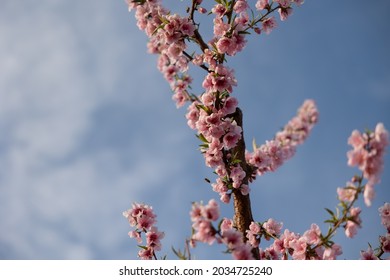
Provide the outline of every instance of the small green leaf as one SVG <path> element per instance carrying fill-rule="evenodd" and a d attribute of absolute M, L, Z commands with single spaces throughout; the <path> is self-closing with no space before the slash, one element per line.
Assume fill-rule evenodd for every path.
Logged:
<path fill-rule="evenodd" d="M 197 135 L 196 135 L 198 139 L 199 139 L 203 142 L 208 144 L 209 143 L 202 133 L 201 133 Z"/>
<path fill-rule="evenodd" d="M 327 208 L 324 209 L 333 217 L 335 217 L 335 216 L 334 212 Z"/>

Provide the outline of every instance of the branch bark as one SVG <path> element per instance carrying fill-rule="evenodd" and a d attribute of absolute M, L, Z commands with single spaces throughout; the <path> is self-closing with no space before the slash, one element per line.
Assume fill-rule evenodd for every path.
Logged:
<path fill-rule="evenodd" d="M 234 208 L 234 223 L 237 228 L 243 235 L 244 242 L 248 241 L 247 240 L 246 235 L 246 230 L 248 230 L 251 223 L 254 219 L 253 218 L 250 199 L 250 195 L 243 195 L 240 190 L 235 189 L 233 192 Z M 246 177 L 243 181 L 243 184 L 248 184 L 249 179 L 253 171 L 252 167 L 246 162 L 245 155 L 245 150 L 246 150 L 244 137 L 243 124 L 243 115 L 241 109 L 237 107 L 236 111 L 233 116 L 234 119 L 237 123 L 242 129 L 242 133 L 241 138 L 237 145 L 233 150 L 233 154 L 235 154 L 236 158 L 240 160 L 240 164 L 243 169 L 246 173 Z M 259 249 L 257 248 L 252 249 L 252 253 L 255 259 L 260 259 Z"/>

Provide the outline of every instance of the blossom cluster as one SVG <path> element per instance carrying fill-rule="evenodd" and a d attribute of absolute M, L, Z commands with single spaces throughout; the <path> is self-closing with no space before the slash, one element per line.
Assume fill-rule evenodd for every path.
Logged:
<path fill-rule="evenodd" d="M 254 144 L 254 150 L 252 153 L 246 152 L 247 161 L 251 164 L 256 167 L 257 174 L 262 175 L 267 172 L 274 171 L 295 154 L 296 148 L 298 145 L 303 143 L 318 120 L 318 112 L 314 100 L 306 100 L 298 110 L 297 115 L 289 121 L 285 127 L 281 131 L 277 133 L 274 139 L 258 147 Z"/>
<path fill-rule="evenodd" d="M 380 182 L 380 176 L 383 169 L 384 161 L 383 159 L 386 147 L 389 143 L 389 134 L 382 123 L 378 123 L 374 131 L 368 131 L 362 134 L 358 130 L 354 130 L 348 140 L 348 143 L 354 148 L 347 153 L 348 161 L 348 165 L 353 166 L 357 166 L 363 172 L 363 176 L 367 181 L 364 190 L 365 205 L 370 206 L 375 194 L 374 185 Z"/>
<path fill-rule="evenodd" d="M 140 246 L 141 250 L 138 252 L 138 256 L 142 259 L 149 259 L 156 258 L 155 251 L 161 251 L 161 240 L 164 236 L 164 232 L 159 232 L 157 227 L 155 226 L 156 222 L 156 216 L 153 211 L 152 207 L 145 204 L 133 203 L 132 208 L 128 210 L 123 212 L 123 216 L 127 219 L 130 225 L 136 229 L 129 232 L 129 236 L 136 239 L 138 243 L 142 243 L 142 233 L 145 233 L 146 239 L 146 246 Z"/>
<path fill-rule="evenodd" d="M 248 243 L 254 248 L 259 246 L 261 238 L 263 237 L 267 240 L 274 239 L 274 241 L 268 248 L 264 249 L 260 248 L 260 259 L 266 259 L 275 260 L 282 259 L 286 260 L 290 256 L 296 260 L 315 259 L 320 260 L 326 260 L 335 259 L 338 255 L 342 254 L 341 246 L 337 244 L 331 244 L 328 246 L 323 246 L 321 230 L 317 224 L 312 224 L 309 230 L 306 231 L 302 236 L 287 229 L 281 234 L 281 231 L 283 224 L 270 219 L 263 223 L 252 222 L 249 229 L 247 232 Z"/>
<path fill-rule="evenodd" d="M 386 235 L 382 236 L 379 237 L 380 246 L 375 251 L 370 245 L 368 249 L 364 251 L 364 250 L 360 252 L 361 258 L 361 259 L 368 260 L 378 260 L 385 253 L 390 253 L 390 203 L 386 202 L 384 205 L 379 208 L 379 212 L 381 217 L 381 221 L 382 225 L 387 229 Z M 390 260 L 390 256 L 386 259 Z"/>
<path fill-rule="evenodd" d="M 269 34 L 277 25 L 277 19 L 270 14 L 277 11 L 282 22 L 292 14 L 293 5 L 301 5 L 305 0 L 258 0 L 250 5 L 247 0 L 225 1 L 216 0 L 208 13 L 203 0 L 192 0 L 192 5 L 187 10 L 188 15 L 184 17 L 172 13 L 163 7 L 160 0 L 126 0 L 130 11 L 134 9 L 138 27 L 145 32 L 149 39 L 148 52 L 158 55 L 158 68 L 171 87 L 176 106 L 180 107 L 189 102 L 186 117 L 188 126 L 197 131 L 197 136 L 201 141 L 200 150 L 204 157 L 206 166 L 212 168 L 218 177 L 212 185 L 213 190 L 219 194 L 221 202 L 229 203 L 233 194 L 241 194 L 244 198 L 249 192 L 249 183 L 259 175 L 275 170 L 295 154 L 297 146 L 303 143 L 318 120 L 318 113 L 314 100 L 306 100 L 299 109 L 297 115 L 271 140 L 260 146 L 253 142 L 253 152 L 245 151 L 242 123 L 242 113 L 238 106 L 238 101 L 232 94 L 237 82 L 233 70 L 224 64 L 228 56 L 234 56 L 245 48 L 247 42 L 246 35 L 252 31 L 258 34 Z M 286 230 L 282 233 L 283 224 L 270 219 L 262 223 L 252 221 L 248 229 L 235 219 L 238 225 L 225 217 L 216 228 L 213 224 L 219 219 L 220 211 L 218 203 L 212 198 L 206 205 L 194 202 L 190 213 L 193 232 L 190 243 L 194 247 L 198 241 L 209 244 L 217 243 L 224 244 L 235 259 L 250 259 L 254 257 L 264 259 L 334 259 L 343 252 L 341 247 L 330 240 L 338 227 L 344 227 L 346 236 L 351 238 L 355 236 L 362 223 L 360 216 L 361 208 L 352 206 L 362 192 L 366 203 L 369 207 L 375 194 L 374 187 L 380 180 L 380 174 L 383 168 L 383 157 L 388 141 L 388 133 L 382 124 L 378 124 L 373 132 L 360 133 L 355 129 L 348 141 L 354 150 L 348 152 L 348 164 L 359 168 L 363 172 L 361 177 L 355 176 L 345 187 L 336 189 L 343 211 L 341 219 L 327 208 L 332 218 L 326 222 L 332 224 L 327 234 L 323 235 L 318 225 L 314 224 L 302 235 Z M 141 246 L 138 255 L 141 259 L 157 259 L 155 252 L 161 250 L 161 240 L 165 235 L 156 228 L 156 216 L 149 205 L 133 203 L 132 208 L 123 213 L 134 230 L 129 232 L 129 236 L 142 244 L 142 234 L 146 235 L 146 246 Z M 380 210 L 382 222 L 388 233 L 380 238 L 380 247 L 375 253 L 371 247 L 361 253 L 362 259 L 377 259 L 384 253 L 390 251 L 390 204 L 386 203 Z M 206 43 L 199 32 L 200 25 L 195 22 L 195 12 L 213 15 L 213 36 Z M 198 94 L 191 93 L 192 78 L 187 71 L 192 64 L 206 71 L 202 84 L 202 92 Z M 269 240 L 273 239 L 273 243 L 266 249 L 259 248 L 262 238 Z M 189 43 L 194 43 L 200 47 L 200 54 L 190 48 Z M 248 223 L 253 219 L 251 214 L 244 217 Z M 235 209 L 236 216 L 243 214 Z M 362 184 L 363 178 L 367 180 L 366 185 Z"/>
<path fill-rule="evenodd" d="M 234 190 L 238 190 L 244 195 L 249 193 L 248 181 L 253 177 L 252 170 L 248 170 L 245 158 L 237 158 L 234 150 L 242 138 L 242 126 L 237 121 L 238 100 L 231 96 L 233 87 L 237 85 L 233 70 L 224 65 L 226 55 L 233 56 L 244 49 L 246 42 L 245 36 L 252 30 L 258 33 L 264 32 L 268 34 L 276 25 L 276 19 L 269 15 L 278 9 L 281 20 L 285 20 L 292 10 L 292 4 L 301 5 L 303 1 L 291 0 L 257 1 L 255 7 L 258 13 L 257 17 L 246 0 L 232 1 L 215 1 L 210 13 L 214 16 L 213 23 L 213 37 L 207 44 L 199 34 L 199 25 L 195 23 L 194 16 L 195 11 L 206 13 L 207 9 L 203 7 L 203 1 L 193 1 L 188 17 L 182 17 L 176 14 L 172 14 L 162 6 L 160 0 L 127 0 L 129 10 L 136 10 L 135 14 L 138 27 L 145 32 L 149 39 L 148 48 L 150 53 L 158 54 L 158 67 L 174 92 L 173 98 L 179 108 L 190 101 L 186 116 L 188 125 L 197 131 L 198 138 L 202 140 L 201 151 L 204 156 L 206 165 L 213 168 L 218 177 L 212 188 L 219 194 L 222 201 L 228 203 Z M 266 157 L 273 160 L 266 168 L 274 168 L 281 163 L 278 154 L 282 153 L 281 159 L 292 157 L 294 150 L 290 144 L 294 143 L 295 139 L 286 139 L 292 135 L 279 135 L 277 140 L 267 142 L 267 153 L 277 153 Z M 204 92 L 199 95 L 190 93 L 192 79 L 188 72 L 189 62 L 206 70 L 207 73 L 202 83 Z M 191 55 L 186 52 L 188 48 L 188 42 L 194 42 L 199 45 L 202 52 Z M 265 168 L 256 165 L 256 155 L 253 160 L 259 173 Z M 298 124 L 291 121 L 292 129 L 296 128 Z"/>
<path fill-rule="evenodd" d="M 220 211 L 218 203 L 213 199 L 211 199 L 206 206 L 200 203 L 193 203 L 190 215 L 192 223 L 193 233 L 190 242 L 191 246 L 195 247 L 197 242 L 207 243 L 211 245 L 215 242 L 225 244 L 228 250 L 235 259 L 253 259 L 250 245 L 244 242 L 242 234 L 233 227 L 233 221 L 229 219 L 223 219 L 218 229 L 214 227 L 212 223 L 218 220 L 220 215 Z"/>

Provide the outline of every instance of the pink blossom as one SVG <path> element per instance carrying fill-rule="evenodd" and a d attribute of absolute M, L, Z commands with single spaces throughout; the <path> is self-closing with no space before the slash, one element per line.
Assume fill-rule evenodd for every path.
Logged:
<path fill-rule="evenodd" d="M 263 226 L 267 233 L 274 236 L 278 236 L 280 233 L 283 226 L 283 223 L 276 222 L 274 219 L 270 218 L 264 224 L 263 222 Z"/>
<path fill-rule="evenodd" d="M 221 17 L 219 18 L 223 17 L 226 12 L 226 8 L 221 4 L 217 4 L 212 8 L 211 12 L 217 15 L 215 16 Z"/>
<path fill-rule="evenodd" d="M 380 215 L 381 217 L 381 221 L 382 225 L 386 228 L 389 233 L 390 233 L 390 203 L 386 202 L 383 206 L 379 208 Z"/>
<path fill-rule="evenodd" d="M 153 250 L 150 248 L 146 249 L 141 249 L 138 253 L 138 257 L 139 255 L 140 259 L 145 260 L 151 260 L 153 257 Z"/>
<path fill-rule="evenodd" d="M 224 231 L 222 239 L 223 239 L 223 243 L 227 245 L 229 249 L 234 250 L 235 248 L 240 246 L 243 242 L 242 238 L 242 234 L 240 232 L 233 228 Z"/>
<path fill-rule="evenodd" d="M 244 195 L 244 196 L 249 194 L 251 189 L 250 188 L 247 184 L 242 184 L 240 188 L 241 194 Z"/>
<path fill-rule="evenodd" d="M 213 22 L 214 22 L 214 29 L 213 27 L 214 36 L 219 37 L 220 37 L 224 36 L 229 29 L 230 29 L 230 25 L 224 22 L 223 21 L 221 18 L 217 17 L 218 18 L 215 18 Z"/>
<path fill-rule="evenodd" d="M 352 238 L 357 234 L 357 231 L 361 224 L 360 213 L 361 213 L 361 209 L 358 207 L 352 207 L 350 210 L 350 220 L 348 220 L 345 226 L 345 233 L 347 237 Z"/>
<path fill-rule="evenodd" d="M 199 13 L 203 14 L 207 13 L 207 9 L 206 9 L 203 7 L 199 7 L 197 8 L 199 12 Z"/>
<path fill-rule="evenodd" d="M 235 48 L 235 44 L 236 45 L 233 39 L 231 38 L 225 37 L 223 37 L 219 39 L 216 45 L 219 52 L 222 53 L 226 53 L 231 54 Z"/>
<path fill-rule="evenodd" d="M 280 16 L 281 21 L 283 21 L 287 20 L 288 17 L 293 13 L 293 9 L 289 7 L 285 8 L 280 8 L 279 7 L 278 12 Z"/>
<path fill-rule="evenodd" d="M 222 113 L 225 115 L 233 114 L 235 112 L 238 105 L 238 102 L 236 98 L 232 97 L 228 97 L 225 101 L 224 106 L 222 109 Z"/>
<path fill-rule="evenodd" d="M 207 205 L 197 203 L 193 203 L 192 208 L 190 212 L 190 216 L 193 223 L 192 228 L 193 226 L 194 232 L 192 239 L 195 241 L 199 241 L 204 243 L 208 243 L 210 246 L 216 239 L 216 231 L 213 226 L 211 222 L 217 220 L 219 217 L 219 206 L 215 200 L 211 199 Z"/>
<path fill-rule="evenodd" d="M 383 169 L 383 159 L 386 147 L 388 144 L 388 133 L 382 123 L 378 123 L 374 132 L 369 132 L 362 134 L 355 129 L 348 140 L 348 144 L 352 146 L 354 150 L 348 151 L 347 155 L 348 159 L 348 165 L 353 166 L 357 166 L 363 173 L 363 175 L 368 181 L 365 187 L 364 196 L 366 205 L 370 206 L 373 198 L 375 194 L 374 185 L 380 182 L 380 175 Z"/>
<path fill-rule="evenodd" d="M 255 8 L 256 6 L 256 9 L 260 11 L 265 9 L 269 7 L 269 1 L 267 0 L 258 0 L 256 3 Z"/>
<path fill-rule="evenodd" d="M 310 100 L 306 100 L 298 110 L 297 116 L 290 120 L 283 130 L 277 133 L 274 140 L 268 141 L 259 147 L 254 146 L 255 149 L 253 153 L 246 152 L 246 157 L 248 162 L 257 168 L 257 172 L 260 176 L 269 171 L 274 171 L 283 164 L 283 163 L 294 155 L 297 145 L 302 144 L 308 136 L 318 119 L 318 112 L 314 101 Z"/>
<path fill-rule="evenodd" d="M 129 237 L 136 239 L 138 243 L 142 243 L 142 239 L 141 234 L 145 232 L 146 238 L 146 243 L 145 249 L 139 250 L 138 256 L 142 259 L 152 259 L 154 256 L 154 252 L 161 249 L 161 240 L 164 236 L 164 232 L 159 232 L 155 226 L 156 222 L 156 216 L 153 212 L 152 207 L 144 204 L 133 203 L 132 208 L 122 213 L 127 218 L 129 222 L 132 227 L 136 227 L 136 230 L 129 232 Z"/>
<path fill-rule="evenodd" d="M 372 183 L 368 182 L 365 186 L 364 191 L 364 199 L 365 203 L 367 206 L 371 206 L 372 202 L 375 197 L 375 192 L 374 185 Z"/>
<path fill-rule="evenodd" d="M 263 251 L 260 247 L 260 259 L 263 260 L 279 260 L 279 256 L 277 252 L 275 250 L 273 246 L 272 246 L 268 248 L 267 248 L 264 250 Z"/>
<path fill-rule="evenodd" d="M 230 219 L 224 218 L 222 222 L 220 227 L 222 234 L 226 231 L 233 228 L 233 221 Z"/>
<path fill-rule="evenodd" d="M 361 258 L 361 259 L 366 260 L 378 260 L 378 258 L 374 253 L 373 249 L 370 246 L 366 251 L 362 251 L 360 252 Z"/>
<path fill-rule="evenodd" d="M 194 240 L 209 244 L 210 246 L 216 240 L 215 236 L 216 232 L 212 225 L 210 221 L 202 220 L 200 220 L 193 224 L 193 228 L 195 229 L 195 232 L 192 237 Z"/>
<path fill-rule="evenodd" d="M 310 229 L 305 232 L 303 236 L 303 237 L 307 244 L 312 245 L 316 245 L 320 243 L 321 239 L 321 231 L 318 225 L 316 224 L 312 224 Z"/>
<path fill-rule="evenodd" d="M 241 127 L 236 124 L 236 122 L 234 122 L 230 124 L 229 132 L 224 136 L 223 141 L 224 146 L 226 149 L 230 149 L 235 147 L 240 139 L 241 139 L 241 135 L 242 131 Z"/>
<path fill-rule="evenodd" d="M 385 252 L 390 253 L 390 233 L 387 233 L 386 236 L 380 236 L 380 241 L 382 250 Z"/>
<path fill-rule="evenodd" d="M 246 236 L 250 245 L 255 248 L 259 246 L 260 240 L 259 235 L 261 232 L 261 228 L 259 224 L 255 222 L 252 221 L 250 225 L 248 230 L 246 230 Z"/>
<path fill-rule="evenodd" d="M 196 127 L 196 123 L 199 119 L 199 110 L 196 106 L 199 104 L 196 102 L 194 102 L 189 105 L 191 106 L 188 106 L 187 111 L 188 111 L 186 115 L 187 121 L 188 126 L 193 129 L 197 128 Z"/>
<path fill-rule="evenodd" d="M 266 19 L 262 21 L 262 29 L 267 35 L 270 34 L 273 29 L 276 28 L 277 24 L 277 23 L 274 17 L 269 17 L 271 18 L 266 18 Z"/>
<path fill-rule="evenodd" d="M 144 204 L 133 203 L 132 207 L 133 208 L 123 212 L 123 216 L 127 218 L 131 226 L 136 227 L 139 229 L 143 229 L 148 230 L 154 225 L 156 216 L 153 212 L 152 207 L 149 206 Z"/>
<path fill-rule="evenodd" d="M 128 234 L 130 238 L 134 238 L 136 239 L 138 243 L 142 243 L 141 233 L 139 231 L 133 230 L 135 231 L 130 231 Z"/>
<path fill-rule="evenodd" d="M 306 259 L 306 252 L 307 244 L 304 238 L 300 238 L 298 239 L 294 239 L 289 242 L 289 247 L 293 249 L 293 253 L 292 255 L 293 259 L 299 260 L 303 260 Z"/>
<path fill-rule="evenodd" d="M 293 0 L 272 0 L 277 3 L 281 6 L 281 7 L 286 8 L 290 6 L 292 1 Z"/>
<path fill-rule="evenodd" d="M 287 229 L 286 228 L 284 232 L 280 237 L 280 238 L 275 240 L 273 244 L 273 247 L 278 254 L 284 254 L 289 253 L 289 249 L 291 248 L 292 250 L 292 245 L 294 244 L 298 245 L 301 243 L 297 244 L 296 242 L 300 237 L 300 236 L 292 232 L 291 232 Z"/>
<path fill-rule="evenodd" d="M 244 171 L 240 165 L 238 165 L 231 168 L 230 178 L 233 180 L 233 188 L 239 188 L 241 185 L 242 181 L 245 177 L 246 176 L 246 172 Z"/>
<path fill-rule="evenodd" d="M 157 228 L 158 227 L 152 227 L 152 229 L 146 233 L 146 235 L 147 247 L 152 248 L 153 248 L 154 251 L 158 251 L 161 250 L 161 240 L 164 236 L 164 232 L 159 232 Z"/>
<path fill-rule="evenodd" d="M 337 244 L 333 244 L 330 248 L 327 248 L 324 250 L 322 259 L 325 260 L 335 260 L 337 256 L 341 255 L 342 254 L 342 250 L 341 246 Z"/>
<path fill-rule="evenodd" d="M 244 243 L 239 246 L 236 247 L 232 253 L 234 259 L 239 260 L 253 260 L 253 254 L 252 254 L 250 245 Z"/>
<path fill-rule="evenodd" d="M 208 220 L 215 221 L 219 218 L 220 212 L 218 203 L 213 199 L 211 199 L 207 205 L 203 207 L 202 208 L 202 216 L 206 218 Z"/>
<path fill-rule="evenodd" d="M 353 183 L 348 182 L 347 185 L 347 187 L 341 188 L 337 188 L 338 199 L 341 201 L 348 202 L 352 202 L 355 198 L 355 196 L 357 192 L 356 188 L 351 184 Z"/>
<path fill-rule="evenodd" d="M 346 225 L 345 226 L 345 233 L 347 237 L 352 238 L 357 234 L 358 226 L 355 222 L 351 221 L 347 221 Z"/>
<path fill-rule="evenodd" d="M 238 0 L 235 4 L 233 8 L 236 13 L 240 13 L 245 12 L 248 7 L 249 7 L 246 0 Z"/>

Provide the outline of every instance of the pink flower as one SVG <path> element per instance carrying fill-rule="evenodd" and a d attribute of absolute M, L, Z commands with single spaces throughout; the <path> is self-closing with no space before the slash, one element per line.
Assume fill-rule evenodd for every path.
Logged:
<path fill-rule="evenodd" d="M 233 221 L 230 219 L 224 218 L 222 222 L 220 227 L 222 234 L 226 231 L 232 229 L 233 227 Z"/>
<path fill-rule="evenodd" d="M 361 221 L 360 217 L 361 209 L 358 207 L 352 207 L 350 210 L 350 220 L 348 220 L 345 226 L 345 233 L 347 237 L 352 238 L 357 234 L 357 230 L 361 225 Z"/>
<path fill-rule="evenodd" d="M 345 228 L 345 233 L 347 237 L 352 238 L 357 234 L 358 225 L 356 223 L 351 221 L 347 221 Z"/>
<path fill-rule="evenodd" d="M 361 259 L 366 260 L 378 260 L 378 258 L 374 253 L 374 252 L 370 246 L 366 251 L 361 251 L 360 256 L 361 254 Z"/>
<path fill-rule="evenodd" d="M 142 243 L 141 233 L 140 232 L 135 230 L 136 231 L 130 231 L 128 234 L 130 238 L 134 238 L 136 239 L 138 243 Z"/>
<path fill-rule="evenodd" d="M 221 37 L 223 38 L 219 39 L 216 45 L 219 52 L 222 53 L 228 53 L 230 56 L 233 53 L 235 48 L 236 48 L 236 44 L 232 38 L 225 37 Z"/>
<path fill-rule="evenodd" d="M 322 259 L 325 260 L 335 260 L 337 256 L 341 255 L 342 254 L 342 250 L 341 246 L 337 244 L 333 244 L 330 248 L 327 248 L 324 250 Z"/>
<path fill-rule="evenodd" d="M 240 165 L 238 165 L 231 168 L 230 178 L 233 180 L 233 188 L 239 188 L 241 185 L 242 181 L 245 177 L 246 176 L 246 172 L 244 171 Z"/>
<path fill-rule="evenodd" d="M 129 237 L 136 239 L 138 243 L 142 243 L 142 239 L 141 234 L 145 232 L 146 238 L 146 244 L 145 248 L 139 251 L 138 256 L 142 259 L 152 259 L 154 256 L 154 252 L 161 249 L 161 240 L 164 236 L 164 232 L 159 232 L 155 226 L 156 220 L 156 216 L 153 212 L 152 207 L 144 204 L 133 203 L 132 208 L 122 213 L 127 218 L 129 222 L 132 227 L 136 227 L 136 230 L 129 232 Z"/>
<path fill-rule="evenodd" d="M 238 0 L 235 4 L 233 8 L 236 13 L 241 13 L 246 11 L 247 8 L 248 10 L 248 5 L 246 0 Z"/>
<path fill-rule="evenodd" d="M 267 233 L 274 236 L 278 236 L 280 233 L 283 226 L 283 223 L 276 222 L 274 219 L 270 218 L 264 224 L 263 222 L 263 226 Z"/>
<path fill-rule="evenodd" d="M 381 217 L 381 221 L 382 225 L 386 228 L 389 233 L 390 233 L 390 203 L 388 203 L 386 202 L 383 206 L 379 208 L 380 215 Z"/>
<path fill-rule="evenodd" d="M 354 187 L 352 183 L 348 182 L 347 185 L 347 187 L 341 188 L 337 188 L 338 199 L 341 201 L 348 202 L 352 202 L 355 198 L 355 196 L 357 191 L 355 187 Z"/>
<path fill-rule="evenodd" d="M 217 202 L 212 198 L 207 205 L 200 204 L 196 203 L 193 203 L 192 208 L 190 212 L 190 216 L 193 223 L 192 228 L 193 226 L 194 232 L 192 238 L 195 241 L 199 241 L 204 243 L 208 243 L 210 246 L 216 239 L 216 231 L 213 226 L 211 222 L 217 220 L 219 217 L 219 206 Z"/>
<path fill-rule="evenodd" d="M 371 206 L 372 202 L 375 197 L 375 192 L 373 184 L 372 185 L 369 181 L 365 186 L 364 191 L 364 199 L 365 203 L 367 206 Z"/>
<path fill-rule="evenodd" d="M 310 229 L 305 232 L 303 236 L 307 244 L 312 245 L 317 245 L 321 240 L 321 231 L 318 225 L 314 224 L 312 224 Z"/>
<path fill-rule="evenodd" d="M 308 136 L 318 119 L 318 112 L 314 101 L 310 100 L 306 100 L 298 110 L 297 116 L 290 120 L 283 130 L 277 133 L 274 140 L 268 141 L 259 147 L 254 146 L 254 152 L 252 153 L 247 152 L 246 157 L 248 162 L 257 168 L 257 174 L 262 175 L 267 172 L 274 171 L 284 163 L 288 159 L 294 155 L 297 145 L 303 143 Z"/>
<path fill-rule="evenodd" d="M 356 130 L 354 130 L 348 140 L 348 142 L 353 148 L 353 150 L 347 152 L 348 161 L 348 165 L 353 166 L 357 166 L 363 173 L 363 175 L 368 181 L 365 187 L 364 196 L 366 205 L 370 206 L 375 194 L 374 185 L 380 182 L 380 175 L 383 169 L 383 159 L 386 148 L 388 144 L 388 133 L 382 123 L 378 123 L 374 132 L 369 132 L 362 134 Z"/>
<path fill-rule="evenodd" d="M 240 139 L 241 139 L 241 135 L 242 131 L 241 127 L 239 126 L 234 122 L 233 122 L 230 127 L 229 131 L 223 138 L 223 142 L 225 149 L 231 149 L 235 147 Z"/>
<path fill-rule="evenodd" d="M 289 242 L 289 247 L 293 249 L 294 250 L 292 255 L 293 259 L 299 260 L 303 260 L 306 259 L 306 252 L 307 244 L 304 238 L 300 238 L 298 239 L 294 239 Z"/>
<path fill-rule="evenodd" d="M 154 225 L 156 216 L 153 212 L 152 207 L 149 206 L 144 204 L 133 203 L 132 207 L 133 208 L 123 212 L 123 214 L 128 220 L 131 226 L 135 226 L 139 229 L 143 229 L 148 230 Z"/>
<path fill-rule="evenodd" d="M 206 206 L 202 207 L 202 216 L 206 218 L 208 220 L 215 221 L 219 218 L 220 214 L 219 206 L 217 202 L 213 199 L 211 199 Z"/>
<path fill-rule="evenodd" d="M 229 249 L 234 250 L 235 248 L 240 246 L 243 242 L 242 238 L 242 234 L 240 232 L 233 228 L 226 230 L 223 233 L 223 243 L 227 245 Z"/>
<path fill-rule="evenodd" d="M 286 8 L 290 6 L 292 1 L 293 0 L 272 0 L 277 3 L 281 6 L 281 7 Z"/>
<path fill-rule="evenodd" d="M 262 22 L 262 29 L 267 35 L 270 34 L 273 29 L 277 27 L 277 23 L 274 17 L 269 17 L 271 18 L 267 18 L 263 21 Z"/>
<path fill-rule="evenodd" d="M 226 12 L 226 8 L 221 4 L 217 4 L 212 8 L 211 12 L 217 15 L 215 16 L 221 17 L 219 18 L 223 17 Z"/>
<path fill-rule="evenodd" d="M 146 237 L 147 245 L 149 248 L 153 248 L 154 251 L 158 251 L 161 250 L 161 240 L 164 236 L 164 232 L 159 232 L 157 228 L 158 227 L 153 227 L 150 231 L 146 233 Z"/>
<path fill-rule="evenodd" d="M 138 253 L 138 257 L 139 255 L 140 259 L 145 260 L 151 260 L 153 257 L 153 250 L 150 248 L 146 249 L 141 249 Z"/>
<path fill-rule="evenodd" d="M 239 260 L 252 260 L 254 259 L 251 250 L 252 249 L 250 245 L 244 243 L 236 247 L 232 253 L 234 259 Z"/>
<path fill-rule="evenodd" d="M 387 233 L 386 236 L 380 236 L 380 241 L 382 250 L 385 252 L 390 253 L 390 233 Z"/>
<path fill-rule="evenodd" d="M 256 2 L 256 6 L 255 4 L 256 9 L 260 11 L 265 9 L 269 7 L 269 3 L 268 0 L 259 0 Z"/>
<path fill-rule="evenodd" d="M 249 230 L 246 231 L 246 236 L 250 245 L 255 248 L 258 247 L 260 242 L 259 235 L 261 232 L 261 228 L 259 224 L 255 222 L 252 221 L 249 227 Z"/>
<path fill-rule="evenodd" d="M 260 247 L 260 259 L 263 260 L 279 260 L 279 256 L 277 252 L 275 251 L 274 247 L 270 246 L 272 247 L 267 248 L 264 250 L 263 251 Z"/>
<path fill-rule="evenodd" d="M 250 187 L 246 184 L 242 184 L 240 188 L 241 194 L 244 195 L 244 196 L 249 194 L 250 192 Z"/>
<path fill-rule="evenodd" d="M 226 115 L 233 114 L 235 112 L 238 105 L 238 102 L 236 98 L 232 97 L 228 97 L 225 101 L 224 106 L 222 109 L 222 113 L 226 116 Z"/>
<path fill-rule="evenodd" d="M 285 8 L 280 8 L 279 7 L 278 12 L 280 16 L 281 21 L 283 21 L 287 20 L 288 17 L 293 13 L 293 9 L 289 7 Z"/>

